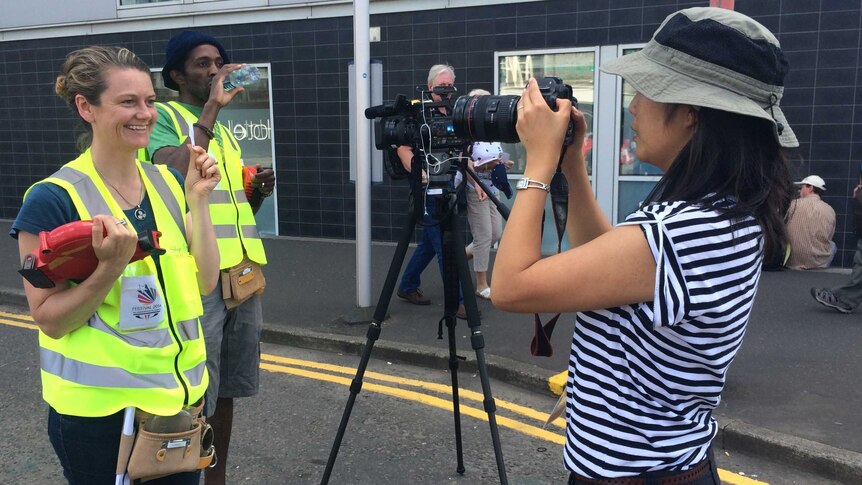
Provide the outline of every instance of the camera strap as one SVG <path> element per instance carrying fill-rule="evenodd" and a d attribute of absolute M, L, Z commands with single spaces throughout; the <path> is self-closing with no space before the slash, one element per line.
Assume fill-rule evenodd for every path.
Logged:
<path fill-rule="evenodd" d="M 550 188 L 552 211 L 557 234 L 558 244 L 557 253 L 561 252 L 562 241 L 567 224 L 568 206 L 568 184 L 565 176 L 561 171 L 561 167 L 558 163 L 558 168 L 552 179 Z M 532 356 L 549 357 L 553 355 L 553 348 L 550 340 L 556 324 L 560 316 L 559 312 L 549 320 L 546 324 L 542 324 L 540 314 L 534 314 L 534 335 L 531 341 L 530 348 Z M 543 212 L 543 229 L 545 215 Z"/>

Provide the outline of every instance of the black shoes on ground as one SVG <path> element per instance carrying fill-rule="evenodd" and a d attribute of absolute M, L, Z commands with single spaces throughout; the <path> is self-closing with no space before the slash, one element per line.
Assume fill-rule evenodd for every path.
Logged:
<path fill-rule="evenodd" d="M 833 292 L 828 289 L 822 288 L 811 288 L 810 293 L 815 300 L 823 305 L 834 309 L 842 313 L 851 313 L 855 308 L 839 300 L 837 296 Z"/>
<path fill-rule="evenodd" d="M 424 295 L 419 288 L 415 290 L 410 292 L 405 292 L 399 289 L 397 292 L 397 296 L 411 303 L 418 305 L 428 305 L 432 302 L 428 299 Z"/>
<path fill-rule="evenodd" d="M 399 289 L 396 293 L 399 298 L 401 298 L 410 303 L 418 305 L 430 305 L 431 301 L 423 295 L 420 289 L 415 290 L 410 292 L 406 292 Z M 464 305 L 460 304 L 455 316 L 459 319 L 466 320 L 467 318 L 466 310 Z M 481 316 L 481 310 L 478 315 Z"/>

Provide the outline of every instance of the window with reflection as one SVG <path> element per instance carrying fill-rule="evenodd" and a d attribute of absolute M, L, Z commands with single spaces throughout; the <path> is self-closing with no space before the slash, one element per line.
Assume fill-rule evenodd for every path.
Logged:
<path fill-rule="evenodd" d="M 592 175 L 593 158 L 592 151 L 593 109 L 595 88 L 596 60 L 596 50 L 549 53 L 532 53 L 501 55 L 498 59 L 498 95 L 521 95 L 528 80 L 532 77 L 540 78 L 549 76 L 558 77 L 565 83 L 571 85 L 580 110 L 584 113 L 587 124 L 587 134 L 584 149 L 588 172 Z M 523 173 L 526 160 L 525 150 L 522 145 L 518 144 L 504 144 L 504 149 L 515 163 L 509 173 Z"/>
<path fill-rule="evenodd" d="M 220 111 L 218 119 L 234 136 L 240 144 L 244 166 L 253 166 L 259 164 L 264 168 L 274 168 L 273 129 L 271 113 L 269 66 L 265 64 L 254 64 L 260 71 L 261 79 L 256 83 L 246 86 L 243 92 L 237 94 L 229 105 Z M 263 234 L 277 234 L 274 202 L 276 197 L 265 198 L 256 216 L 259 231 Z M 178 92 L 165 87 L 160 70 L 155 70 L 151 74 L 158 102 L 178 101 Z"/>
<path fill-rule="evenodd" d="M 623 80 L 622 87 L 620 137 L 618 179 L 617 222 L 622 222 L 632 212 L 638 209 L 643 201 L 655 185 L 662 174 L 661 170 L 654 166 L 639 160 L 636 155 L 636 143 L 631 126 L 633 116 L 629 111 L 629 107 L 636 93 L 632 86 Z M 634 53 L 641 49 L 624 49 L 623 55 Z"/>
<path fill-rule="evenodd" d="M 179 3 L 181 0 L 119 0 L 119 6 L 130 6 L 143 5 L 168 2 L 175 3 Z"/>

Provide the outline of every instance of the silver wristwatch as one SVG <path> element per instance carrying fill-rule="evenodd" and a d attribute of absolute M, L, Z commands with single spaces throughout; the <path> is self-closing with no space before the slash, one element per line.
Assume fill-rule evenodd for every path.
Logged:
<path fill-rule="evenodd" d="M 517 181 L 516 185 L 516 189 L 520 190 L 524 190 L 530 188 L 536 188 L 541 189 L 547 192 L 551 191 L 550 190 L 550 185 L 539 181 L 527 178 L 522 178 Z"/>

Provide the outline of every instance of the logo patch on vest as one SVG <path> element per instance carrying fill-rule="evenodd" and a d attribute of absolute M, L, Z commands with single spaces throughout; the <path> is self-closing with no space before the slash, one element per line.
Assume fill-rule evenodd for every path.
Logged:
<path fill-rule="evenodd" d="M 155 327 L 160 324 L 164 317 L 162 298 L 155 281 L 155 275 L 147 275 L 145 276 L 135 276 L 123 277 L 121 285 L 121 297 L 119 326 L 121 330 L 126 331 L 141 330 Z"/>

